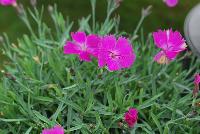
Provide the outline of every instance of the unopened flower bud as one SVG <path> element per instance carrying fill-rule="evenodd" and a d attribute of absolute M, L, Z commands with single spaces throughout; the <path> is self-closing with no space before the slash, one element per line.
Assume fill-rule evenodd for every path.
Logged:
<path fill-rule="evenodd" d="M 116 5 L 118 8 L 123 0 L 115 0 Z"/>
<path fill-rule="evenodd" d="M 31 5 L 34 7 L 36 7 L 37 4 L 37 0 L 30 0 Z"/>
<path fill-rule="evenodd" d="M 0 37 L 0 43 L 3 43 L 4 41 L 3 37 L 1 35 Z"/>
<path fill-rule="evenodd" d="M 50 14 L 53 12 L 53 6 L 49 5 L 48 6 L 48 10 Z"/>
<path fill-rule="evenodd" d="M 123 127 L 123 123 L 122 122 L 118 122 L 118 127 L 121 128 Z"/>
<path fill-rule="evenodd" d="M 12 6 L 16 7 L 15 8 L 17 12 L 20 16 L 24 15 L 24 8 L 22 4 L 17 4 Z"/>
<path fill-rule="evenodd" d="M 150 13 L 151 15 L 151 11 L 152 7 L 151 5 L 146 8 L 147 9 L 142 9 L 142 16 L 145 17 L 147 17 Z"/>

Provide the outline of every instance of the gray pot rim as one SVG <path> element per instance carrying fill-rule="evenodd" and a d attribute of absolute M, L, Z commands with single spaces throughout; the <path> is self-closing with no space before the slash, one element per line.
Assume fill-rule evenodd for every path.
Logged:
<path fill-rule="evenodd" d="M 186 18 L 184 24 L 184 32 L 187 43 L 191 49 L 195 54 L 196 55 L 200 58 L 200 51 L 198 51 L 198 50 L 195 46 L 195 44 L 194 46 L 190 37 L 189 30 L 189 25 L 188 27 L 191 18 L 193 14 L 198 8 L 199 6 L 200 8 L 200 4 L 199 4 L 193 8 L 189 13 Z"/>

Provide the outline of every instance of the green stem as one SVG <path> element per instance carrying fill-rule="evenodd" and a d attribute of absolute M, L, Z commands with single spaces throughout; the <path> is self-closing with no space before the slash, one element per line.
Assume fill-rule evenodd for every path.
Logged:
<path fill-rule="evenodd" d="M 131 39 L 132 42 L 136 37 L 139 30 L 145 18 L 146 17 L 142 16 L 141 17 L 138 23 L 136 28 L 133 33 L 133 35 Z"/>
<path fill-rule="evenodd" d="M 95 30 L 95 22 L 96 14 L 95 10 L 96 6 L 96 0 L 91 0 L 92 12 L 92 17 L 93 29 L 93 33 Z"/>

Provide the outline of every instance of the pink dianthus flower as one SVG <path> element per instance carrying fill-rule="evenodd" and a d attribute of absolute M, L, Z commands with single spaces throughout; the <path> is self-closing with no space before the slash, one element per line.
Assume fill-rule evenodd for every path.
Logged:
<path fill-rule="evenodd" d="M 123 68 L 130 68 L 131 66 L 134 62 L 136 58 L 136 57 L 133 51 L 132 46 L 126 38 L 121 37 L 120 36 L 118 40 L 116 40 L 115 36 L 111 35 L 103 37 L 101 44 L 99 48 L 98 59 L 98 64 L 100 68 L 105 67 L 103 66 L 107 65 L 109 71 L 114 71 L 119 70 Z"/>
<path fill-rule="evenodd" d="M 138 113 L 137 109 L 133 108 L 130 108 L 128 112 L 125 113 L 124 118 L 125 121 L 131 129 L 132 126 L 133 128 L 136 123 L 138 118 Z"/>
<path fill-rule="evenodd" d="M 91 56 L 97 57 L 98 53 L 98 48 L 100 41 L 100 37 L 99 37 L 96 35 L 92 34 L 87 36 L 85 33 L 86 32 L 76 32 L 71 34 L 73 41 L 67 41 L 64 47 L 64 54 L 74 54 L 79 55 L 79 59 L 82 61 L 85 61 L 90 62 L 91 60 Z"/>
<path fill-rule="evenodd" d="M 16 0 L 0 0 L 0 5 L 6 6 L 11 5 L 15 5 L 16 4 Z"/>
<path fill-rule="evenodd" d="M 161 48 L 161 50 L 154 58 L 154 60 L 160 64 L 167 64 L 171 61 L 175 59 L 178 54 L 182 51 L 186 50 L 187 45 L 186 44 L 184 39 L 180 33 L 180 32 L 177 31 L 173 32 L 171 28 L 170 30 L 166 30 L 162 31 L 163 30 L 158 30 L 158 31 L 153 33 L 153 36 L 155 44 L 158 48 Z"/>
<path fill-rule="evenodd" d="M 193 96 L 196 97 L 197 97 L 199 90 L 200 78 L 200 74 L 196 74 L 195 76 L 194 83 L 195 87 L 193 91 Z"/>
<path fill-rule="evenodd" d="M 172 7 L 174 7 L 178 4 L 179 0 L 164 0 L 164 2 L 165 2 L 167 6 Z"/>
<path fill-rule="evenodd" d="M 57 125 L 52 128 L 48 129 L 44 129 L 42 132 L 42 134 L 64 134 L 64 130 L 61 126 Z"/>
<path fill-rule="evenodd" d="M 196 74 L 195 77 L 194 82 L 197 86 L 200 82 L 200 74 Z"/>

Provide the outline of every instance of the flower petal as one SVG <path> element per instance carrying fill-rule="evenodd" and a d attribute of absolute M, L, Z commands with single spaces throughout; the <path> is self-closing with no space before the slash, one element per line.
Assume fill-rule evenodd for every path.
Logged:
<path fill-rule="evenodd" d="M 178 4 L 179 0 L 165 0 L 165 4 L 166 2 L 167 6 L 172 7 L 176 6 Z"/>
<path fill-rule="evenodd" d="M 116 39 L 114 35 L 108 35 L 110 36 L 105 36 L 102 40 L 101 48 L 109 50 L 113 50 L 111 49 L 115 48 L 116 43 Z"/>
<path fill-rule="evenodd" d="M 87 52 L 81 52 L 79 56 L 80 60 L 86 61 L 87 62 L 91 62 L 90 54 Z"/>
<path fill-rule="evenodd" d="M 71 34 L 71 35 L 74 41 L 81 44 L 84 43 L 85 43 L 86 39 L 86 35 L 85 32 L 84 32 L 78 31 L 80 32 L 72 33 Z"/>
<path fill-rule="evenodd" d="M 176 31 L 174 32 L 171 30 L 170 29 L 169 35 L 168 46 L 168 50 L 175 51 L 180 51 L 178 52 L 185 50 L 187 46 L 185 43 L 185 41 L 180 33 L 181 32 Z"/>
<path fill-rule="evenodd" d="M 100 43 L 100 37 L 99 37 L 96 35 L 92 34 L 92 35 L 87 36 L 86 45 L 87 45 L 87 49 L 93 56 L 98 57 L 98 50 Z"/>
<path fill-rule="evenodd" d="M 194 83 L 198 85 L 199 85 L 200 81 L 200 75 L 199 74 L 195 74 L 195 76 Z"/>
<path fill-rule="evenodd" d="M 81 50 L 80 46 L 77 45 L 69 41 L 67 41 L 65 46 L 64 47 L 64 54 L 78 54 L 82 51 Z"/>
<path fill-rule="evenodd" d="M 104 50 L 99 51 L 98 54 L 98 64 L 99 68 L 101 68 L 105 66 L 108 58 L 109 58 L 109 54 L 108 51 L 103 49 Z"/>
<path fill-rule="evenodd" d="M 126 56 L 131 55 L 133 54 L 133 50 L 132 46 L 126 38 L 120 37 L 119 38 L 116 45 L 116 49 L 119 51 L 120 55 L 128 55 Z"/>
<path fill-rule="evenodd" d="M 135 60 L 136 57 L 133 51 L 132 46 L 126 38 L 120 37 L 118 40 L 116 47 L 116 50 L 120 53 L 118 54 L 120 55 L 119 62 L 122 68 L 127 68 L 131 67 L 131 66 Z"/>
<path fill-rule="evenodd" d="M 64 134 L 64 130 L 61 126 L 57 125 L 52 128 L 48 129 L 44 129 L 42 132 L 42 134 Z"/>
<path fill-rule="evenodd" d="M 160 64 L 168 64 L 169 62 L 169 61 L 166 56 L 164 52 L 162 51 L 161 51 L 154 57 L 154 61 L 158 62 Z"/>
<path fill-rule="evenodd" d="M 124 114 L 124 119 L 126 123 L 127 123 L 129 127 L 134 127 L 134 126 L 137 122 L 138 117 L 138 113 L 137 109 L 133 108 L 130 108 L 129 111 Z"/>
<path fill-rule="evenodd" d="M 87 38 L 86 43 L 88 47 L 90 47 L 94 48 L 98 47 L 98 46 L 100 42 L 100 37 L 96 35 L 92 34 L 90 35 L 88 35 Z"/>
<path fill-rule="evenodd" d="M 11 5 L 12 5 L 16 4 L 16 0 L 0 0 L 0 5 L 6 6 Z"/>
<path fill-rule="evenodd" d="M 135 54 L 131 54 L 133 55 L 125 56 L 120 56 L 119 63 L 122 68 L 130 68 L 134 62 L 136 58 Z"/>
<path fill-rule="evenodd" d="M 119 60 L 114 60 L 110 58 L 107 60 L 107 62 L 108 70 L 111 71 L 116 71 L 120 69 L 121 69 L 121 67 L 118 61 Z"/>
<path fill-rule="evenodd" d="M 165 54 L 169 60 L 174 60 L 179 52 L 170 51 L 166 51 Z"/>
<path fill-rule="evenodd" d="M 167 46 L 166 46 L 168 38 L 167 36 L 167 32 L 165 31 L 158 30 L 158 32 L 154 32 L 153 35 L 154 41 L 155 43 L 158 48 L 166 49 Z"/>

